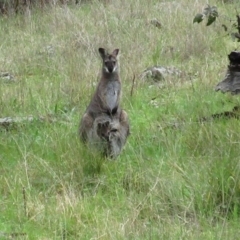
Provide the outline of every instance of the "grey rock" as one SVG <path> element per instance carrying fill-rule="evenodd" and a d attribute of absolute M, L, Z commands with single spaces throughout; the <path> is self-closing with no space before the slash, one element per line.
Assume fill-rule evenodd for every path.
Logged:
<path fill-rule="evenodd" d="M 13 75 L 8 72 L 0 72 L 0 82 L 7 83 L 11 83 L 16 81 L 15 77 Z"/>
<path fill-rule="evenodd" d="M 143 72 L 140 77 L 143 81 L 144 80 L 150 79 L 156 82 L 160 81 L 165 80 L 167 76 L 175 76 L 179 77 L 182 75 L 182 71 L 174 67 L 170 67 L 156 66 L 152 66 L 154 67 L 150 67 L 143 71 Z"/>

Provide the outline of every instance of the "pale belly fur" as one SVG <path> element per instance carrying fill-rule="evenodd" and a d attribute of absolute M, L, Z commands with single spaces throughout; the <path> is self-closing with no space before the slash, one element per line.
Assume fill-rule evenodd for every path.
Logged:
<path fill-rule="evenodd" d="M 119 91 L 119 87 L 120 87 L 118 82 L 111 82 L 113 83 L 109 83 L 106 90 L 104 95 L 105 95 L 106 104 L 111 111 L 117 106 L 119 97 L 118 95 Z"/>

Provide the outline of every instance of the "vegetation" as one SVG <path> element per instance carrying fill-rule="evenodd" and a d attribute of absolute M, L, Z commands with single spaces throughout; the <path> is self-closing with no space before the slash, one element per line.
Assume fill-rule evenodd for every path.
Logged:
<path fill-rule="evenodd" d="M 228 27 L 225 23 L 222 23 L 223 30 L 229 35 L 231 36 L 233 40 L 238 40 L 236 41 L 240 42 L 240 16 L 238 13 L 235 20 L 232 19 L 227 16 L 221 16 L 226 22 L 226 19 L 228 23 Z M 216 6 L 210 6 L 208 3 L 207 6 L 204 8 L 202 13 L 197 13 L 193 20 L 193 23 L 199 23 L 203 21 L 205 18 L 207 21 L 206 26 L 209 26 L 216 21 L 216 20 L 219 16 L 219 14 Z"/>
<path fill-rule="evenodd" d="M 77 5 L 55 6 L 26 14 L 20 14 L 0 18 L 0 72 L 8 72 L 14 76 L 15 81 L 9 82 L 0 80 L 0 117 L 22 117 L 33 116 L 34 120 L 0 127 L 0 201 L 1 205 L 0 224 L 0 238 L 7 239 L 199 239 L 235 239 L 239 238 L 240 198 L 239 130 L 240 123 L 237 118 L 224 118 L 212 119 L 211 115 L 230 110 L 239 103 L 239 98 L 226 94 L 216 93 L 213 89 L 224 76 L 228 63 L 227 55 L 238 46 L 236 42 L 229 41 L 223 37 L 222 27 L 214 24 L 209 29 L 203 25 L 192 24 L 193 17 L 206 2 L 202 0 L 195 1 L 193 5 L 191 0 L 168 1 L 120 0 L 100 2 L 95 0 Z M 131 135 L 120 157 L 115 162 L 100 158 L 97 153 L 88 151 L 80 142 L 77 134 L 79 121 L 95 89 L 98 71 L 101 64 L 97 49 L 104 46 L 111 51 L 116 47 L 120 49 L 121 76 L 123 83 L 123 108 L 128 112 L 131 122 Z M 175 78 L 160 85 L 149 86 L 148 82 L 140 81 L 139 76 L 144 69 L 152 65 L 173 66 L 185 72 L 181 78 Z M 218 10 L 229 16 L 234 16 L 236 4 L 218 2 Z M 158 28 L 151 24 L 151 18 L 158 18 L 162 27 Z"/>
<path fill-rule="evenodd" d="M 35 8 L 41 8 L 42 10 L 46 7 L 50 7 L 54 5 L 62 5 L 73 4 L 77 4 L 81 2 L 84 2 L 84 0 L 80 1 L 82 0 L 0 0 L 0 14 L 8 15 L 11 14 L 17 14 L 26 12 Z"/>

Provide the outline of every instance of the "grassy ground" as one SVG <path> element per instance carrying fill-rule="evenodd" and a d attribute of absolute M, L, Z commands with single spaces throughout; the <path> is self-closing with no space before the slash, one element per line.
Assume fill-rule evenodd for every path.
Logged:
<path fill-rule="evenodd" d="M 16 82 L 9 84 L 0 82 L 0 117 L 13 117 L 34 116 L 35 120 L 0 129 L 0 239 L 117 239 L 237 239 L 239 235 L 240 194 L 239 135 L 240 122 L 236 119 L 216 119 L 212 121 L 199 122 L 199 118 L 230 110 L 239 103 L 238 97 L 217 93 L 213 90 L 215 86 L 224 76 L 228 62 L 227 53 L 240 46 L 224 36 L 220 22 L 208 28 L 201 24 L 192 24 L 193 17 L 201 11 L 206 1 L 181 0 L 177 1 L 137 0 L 115 0 L 105 4 L 95 1 L 75 7 L 63 8 L 58 7 L 29 15 L 0 19 L 0 71 L 7 71 L 15 75 Z M 116 162 L 102 159 L 95 153 L 88 151 L 79 141 L 77 133 L 79 120 L 85 109 L 95 88 L 98 72 L 101 65 L 97 50 L 101 46 L 109 49 L 120 48 L 121 75 L 123 84 L 123 95 L 122 104 L 130 116 L 132 133 L 121 155 Z M 150 87 L 148 83 L 141 82 L 138 76 L 145 68 L 153 65 L 174 66 L 187 73 L 179 80 L 174 78 L 160 87 Z M 234 17 L 237 4 L 225 4 L 218 0 L 219 11 Z M 158 18 L 162 24 L 161 30 L 150 24 L 152 18 Z M 136 82 L 131 96 L 132 79 L 135 74 Z M 39 121 L 38 116 L 44 117 L 44 121 Z"/>

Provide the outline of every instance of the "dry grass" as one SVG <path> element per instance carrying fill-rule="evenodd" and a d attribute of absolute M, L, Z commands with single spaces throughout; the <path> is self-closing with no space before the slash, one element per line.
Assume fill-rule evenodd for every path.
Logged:
<path fill-rule="evenodd" d="M 0 129 L 0 181 L 1 201 L 0 234 L 26 233 L 16 239 L 236 239 L 239 235 L 239 140 L 238 135 L 239 123 L 237 119 L 222 119 L 199 124 L 199 118 L 230 109 L 238 103 L 238 99 L 231 96 L 213 92 L 213 87 L 223 78 L 227 65 L 227 54 L 238 45 L 227 38 L 223 38 L 223 33 L 218 23 L 208 28 L 203 25 L 192 24 L 193 16 L 205 6 L 205 1 L 149 1 L 139 0 L 135 1 L 117 0 L 108 2 L 94 1 L 77 6 L 63 7 L 58 6 L 28 15 L 1 19 L 0 70 L 10 72 L 15 76 L 16 82 L 9 84 L 0 82 L 0 117 L 13 116 L 45 116 L 49 121 L 34 121 L 13 126 L 7 130 Z M 123 107 L 130 114 L 132 133 L 122 154 L 117 161 L 108 161 L 89 151 L 80 143 L 77 134 L 78 122 L 95 88 L 100 67 L 100 62 L 97 50 L 101 46 L 109 49 L 120 48 L 121 75 L 123 84 Z M 144 69 L 152 65 L 174 66 L 187 73 L 179 80 L 167 82 L 160 87 L 149 87 L 148 83 L 141 82 L 139 76 Z M 226 4 L 218 3 L 220 10 L 229 14 L 234 12 L 234 4 Z M 161 22 L 162 28 L 157 28 L 150 23 L 155 17 Z M 130 95 L 134 74 L 136 82 L 132 98 Z M 51 122 L 52 117 L 58 122 Z"/>

